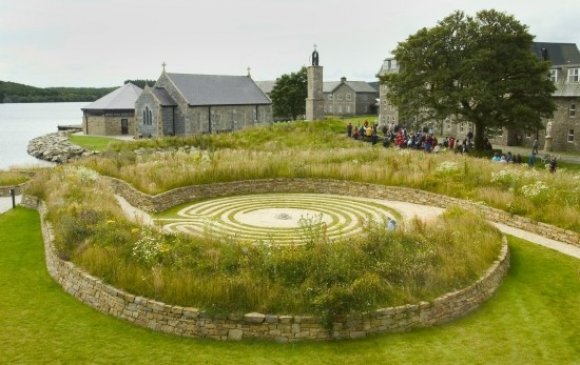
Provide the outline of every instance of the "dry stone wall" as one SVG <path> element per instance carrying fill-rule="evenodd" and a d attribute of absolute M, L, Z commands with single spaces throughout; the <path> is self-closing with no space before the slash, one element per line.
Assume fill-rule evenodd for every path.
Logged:
<path fill-rule="evenodd" d="M 245 181 L 241 181 L 191 186 L 179 188 L 153 196 L 142 193 L 123 181 L 110 178 L 111 183 L 117 193 L 121 195 L 133 205 L 149 212 L 159 212 L 196 199 L 246 194 L 294 192 L 309 193 L 323 193 L 374 198 L 407 202 L 435 206 L 445 208 L 454 204 L 469 209 L 481 211 L 488 220 L 505 224 L 512 227 L 522 229 L 548 238 L 574 245 L 580 246 L 580 234 L 544 223 L 534 221 L 528 218 L 514 215 L 498 209 L 468 201 L 409 188 L 336 180 L 314 179 L 272 179 Z"/>
<path fill-rule="evenodd" d="M 100 311 L 148 328 L 176 335 L 223 340 L 240 340 L 244 338 L 254 338 L 274 340 L 280 342 L 290 342 L 304 340 L 318 340 L 360 338 L 384 332 L 397 332 L 444 323 L 462 316 L 476 308 L 491 296 L 500 285 L 509 268 L 509 252 L 507 242 L 504 237 L 499 256 L 482 277 L 470 286 L 442 296 L 432 301 L 380 309 L 371 312 L 334 319 L 329 329 L 321 318 L 313 316 L 253 313 L 212 316 L 200 309 L 170 305 L 122 291 L 85 272 L 70 262 L 60 259 L 54 246 L 52 228 L 44 219 L 44 207 L 39 205 L 48 272 L 68 293 Z M 153 197 L 142 194 L 121 181 L 112 179 L 112 184 L 127 200 L 140 207 L 151 211 L 164 209 L 170 206 L 202 197 L 218 196 L 264 192 L 321 192 L 367 196 L 368 188 L 379 188 L 373 185 L 321 180 L 267 180 L 217 184 L 183 188 Z M 402 198 L 397 190 L 381 189 L 378 198 L 390 199 Z M 431 203 L 426 197 L 415 196 L 412 200 L 416 202 Z M 35 198 L 25 199 L 27 206 L 35 206 Z M 405 190 L 411 197 L 414 190 Z"/>

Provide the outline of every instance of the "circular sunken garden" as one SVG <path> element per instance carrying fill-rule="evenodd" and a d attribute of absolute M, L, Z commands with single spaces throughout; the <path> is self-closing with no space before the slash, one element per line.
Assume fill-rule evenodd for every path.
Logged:
<path fill-rule="evenodd" d="M 278 244 L 302 244 L 314 230 L 316 234 L 322 234 L 331 241 L 361 234 L 365 221 L 383 222 L 388 217 L 397 219 L 400 215 L 393 209 L 375 200 L 371 201 L 366 199 L 324 194 L 295 194 L 263 194 L 243 195 L 213 199 L 192 204 L 178 211 L 174 218 L 157 219 L 168 232 L 182 232 L 197 235 L 207 235 L 231 238 L 238 240 L 256 242 L 268 242 Z"/>

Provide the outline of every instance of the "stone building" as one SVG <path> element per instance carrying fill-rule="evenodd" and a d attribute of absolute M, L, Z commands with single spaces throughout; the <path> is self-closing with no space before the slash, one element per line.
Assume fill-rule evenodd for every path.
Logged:
<path fill-rule="evenodd" d="M 388 92 L 388 88 L 386 84 L 380 82 L 379 93 L 379 125 L 395 125 L 399 124 L 399 115 L 397 107 L 390 103 L 387 97 Z M 399 67 L 395 58 L 386 58 L 383 62 L 379 71 L 376 76 L 379 78 L 384 75 L 391 73 L 395 73 L 399 71 Z"/>
<path fill-rule="evenodd" d="M 347 81 L 346 77 L 342 77 L 339 82 L 323 82 L 324 106 L 324 111 L 326 114 L 343 116 L 356 115 L 372 114 L 376 113 L 376 100 L 379 95 L 378 91 L 368 83 L 363 81 Z"/>
<path fill-rule="evenodd" d="M 580 103 L 580 51 L 575 43 L 558 43 L 536 42 L 533 45 L 533 51 L 538 58 L 551 62 L 549 78 L 555 83 L 556 91 L 552 94 L 556 107 L 552 118 L 544 120 L 544 126 L 551 125 L 552 146 L 548 150 L 561 151 L 580 151 Z M 504 129 L 500 136 L 491 141 L 504 145 L 518 145 L 531 147 L 534 139 L 538 139 L 541 147 L 545 146 L 546 128 L 539 130 Z"/>
<path fill-rule="evenodd" d="M 555 151 L 580 151 L 580 114 L 578 110 L 580 106 L 580 51 L 575 43 L 559 43 L 533 42 L 532 51 L 537 57 L 551 62 L 549 78 L 556 84 L 556 90 L 552 95 L 556 105 L 556 109 L 551 119 L 544 120 L 544 128 L 537 130 L 505 129 L 499 131 L 499 135 L 491 139 L 492 143 L 501 145 L 530 147 L 537 138 L 541 147 L 545 146 L 546 126 L 550 123 L 552 136 L 551 149 Z M 474 132 L 473 126 L 467 122 L 458 122 L 448 119 L 442 122 L 427 123 L 426 127 L 445 137 L 452 136 L 462 139 L 470 132 Z M 387 98 L 388 89 L 386 85 L 381 84 L 380 91 L 380 98 L 379 119 L 380 123 L 400 124 L 397 108 L 390 104 Z M 386 58 L 377 76 L 378 77 L 390 72 L 398 72 L 398 66 L 393 58 Z"/>
<path fill-rule="evenodd" d="M 143 90 L 131 83 L 128 83 L 123 86 L 115 90 L 81 109 L 83 113 L 82 129 L 86 135 L 135 135 L 137 130 L 135 119 L 135 103 Z"/>
<path fill-rule="evenodd" d="M 153 87 L 146 87 L 135 103 L 135 113 L 138 127 L 137 134 L 146 137 L 156 137 L 172 135 L 188 135 L 200 133 L 213 133 L 238 130 L 248 126 L 270 123 L 272 119 L 272 107 L 270 99 L 260 90 L 250 76 L 232 76 L 166 73 L 164 69 L 161 75 Z"/>

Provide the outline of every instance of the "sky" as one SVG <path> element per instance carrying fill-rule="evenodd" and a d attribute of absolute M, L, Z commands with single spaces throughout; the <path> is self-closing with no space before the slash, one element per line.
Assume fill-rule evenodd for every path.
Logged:
<path fill-rule="evenodd" d="M 316 43 L 325 81 L 337 81 L 343 76 L 350 80 L 376 81 L 376 75 L 383 61 L 400 42 L 424 27 L 431 27 L 458 9 L 471 16 L 481 9 L 494 9 L 510 14 L 527 26 L 536 41 L 574 43 L 580 45 L 580 5 L 578 0 L 426 0 L 404 1 L 372 0 L 75 0 L 0 0 L 0 80 L 16 82 L 39 87 L 63 86 L 78 87 L 100 87 L 121 86 L 126 79 L 157 79 L 165 62 L 167 72 L 201 74 L 246 75 L 249 66 L 254 81 L 274 80 L 284 74 L 297 71 L 307 64 Z"/>

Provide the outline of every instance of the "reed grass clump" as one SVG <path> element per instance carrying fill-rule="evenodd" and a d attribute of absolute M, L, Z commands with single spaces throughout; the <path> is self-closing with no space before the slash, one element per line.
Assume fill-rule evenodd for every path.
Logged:
<path fill-rule="evenodd" d="M 132 151 L 110 152 L 104 156 L 90 158 L 83 161 L 84 165 L 101 173 L 124 180 L 143 192 L 156 194 L 175 188 L 189 185 L 244 180 L 275 178 L 315 178 L 345 180 L 415 188 L 464 199 L 479 201 L 496 208 L 575 231 L 580 232 L 580 174 L 573 172 L 559 171 L 554 174 L 520 165 L 505 165 L 493 164 L 487 160 L 446 152 L 435 154 L 426 154 L 420 151 L 388 149 L 359 142 L 353 146 L 350 140 L 334 135 L 336 141 L 342 141 L 345 145 L 327 150 L 312 148 L 268 148 L 265 144 L 251 148 L 225 148 L 213 150 L 192 149 L 188 151 L 173 150 L 169 151 L 153 150 L 137 153 Z M 236 134 L 212 136 L 211 138 L 233 140 Z M 286 138 L 303 138 L 294 129 Z M 567 215 L 559 216 L 559 211 L 566 211 Z"/>
<path fill-rule="evenodd" d="M 0 170 L 0 186 L 13 186 L 18 185 L 25 182 L 29 180 L 29 175 L 17 170 Z"/>

